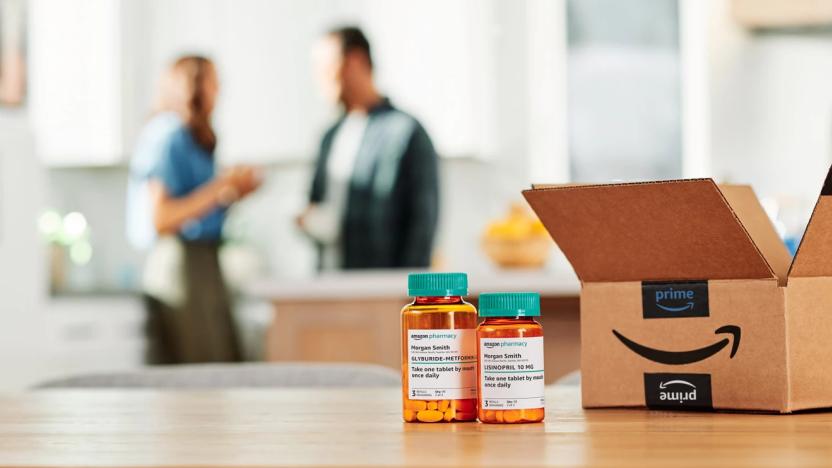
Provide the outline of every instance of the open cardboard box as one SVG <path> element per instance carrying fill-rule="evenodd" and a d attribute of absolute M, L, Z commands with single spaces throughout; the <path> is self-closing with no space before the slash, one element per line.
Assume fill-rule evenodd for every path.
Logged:
<path fill-rule="evenodd" d="M 584 407 L 644 407 L 670 409 L 720 409 L 782 412 L 832 407 L 832 181 L 831 171 L 793 262 L 750 187 L 729 185 L 717 186 L 711 178 L 643 183 L 567 186 L 537 186 L 523 194 L 569 261 L 581 281 L 582 399 Z"/>

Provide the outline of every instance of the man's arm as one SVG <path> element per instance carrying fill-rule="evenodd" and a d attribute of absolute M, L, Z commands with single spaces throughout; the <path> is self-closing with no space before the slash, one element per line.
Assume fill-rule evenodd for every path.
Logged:
<path fill-rule="evenodd" d="M 407 267 L 426 267 L 430 265 L 432 249 L 437 226 L 439 209 L 439 186 L 438 157 L 429 136 L 421 125 L 417 124 L 402 160 L 400 175 L 405 182 L 406 214 L 403 228 L 400 232 L 403 237 L 398 266 Z"/>
<path fill-rule="evenodd" d="M 326 170 L 328 158 L 334 134 L 340 124 L 340 120 L 336 125 L 326 131 L 321 140 L 317 154 L 309 196 L 309 204 L 315 204 L 321 202 L 325 196 L 326 184 Z"/>
<path fill-rule="evenodd" d="M 315 205 L 323 201 L 325 195 L 326 185 L 326 168 L 328 155 L 335 126 L 325 133 L 320 144 L 313 171 L 312 181 L 310 187 L 307 206 L 296 216 L 295 221 L 298 227 L 305 229 L 306 218 Z"/>
<path fill-rule="evenodd" d="M 295 222 L 298 227 L 302 229 L 306 228 L 307 219 L 315 205 L 319 203 L 323 200 L 325 188 L 325 175 L 324 152 L 320 149 L 313 170 L 313 175 L 308 197 L 308 203 L 295 218 Z"/>
<path fill-rule="evenodd" d="M 332 139 L 338 124 L 325 133 L 321 141 L 315 163 L 312 181 L 309 193 L 308 204 L 295 218 L 296 225 L 304 232 L 308 233 L 307 221 L 316 204 L 320 203 L 324 200 L 326 188 L 326 167 Z M 320 271 L 323 266 L 322 246 L 319 241 L 312 239 L 318 252 L 318 257 L 316 269 Z"/>

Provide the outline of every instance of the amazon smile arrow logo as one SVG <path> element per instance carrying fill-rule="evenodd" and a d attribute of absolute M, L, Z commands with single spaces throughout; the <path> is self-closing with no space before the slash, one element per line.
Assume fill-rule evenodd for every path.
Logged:
<path fill-rule="evenodd" d="M 726 337 L 713 344 L 697 349 L 686 351 L 669 351 L 652 348 L 638 343 L 628 338 L 620 333 L 616 330 L 612 330 L 613 333 L 624 345 L 637 354 L 649 360 L 663 364 L 672 365 L 681 365 L 688 364 L 704 360 L 718 353 L 731 342 L 732 344 L 729 358 L 733 358 L 736 354 L 740 343 L 741 335 L 741 331 L 740 327 L 733 325 L 726 325 L 715 330 L 715 335 L 728 334 L 733 336 L 733 342 L 730 337 Z"/>
<path fill-rule="evenodd" d="M 664 381 L 660 382 L 658 388 L 663 389 L 665 389 L 672 385 L 678 384 L 687 386 L 691 388 L 696 389 L 696 386 L 689 382 L 684 380 L 677 379 L 677 380 Z"/>
<path fill-rule="evenodd" d="M 666 306 L 658 303 L 656 303 L 656 306 L 666 311 L 675 313 L 682 312 L 690 310 L 691 312 L 694 308 L 694 302 L 688 302 L 685 306 L 677 307 Z"/>

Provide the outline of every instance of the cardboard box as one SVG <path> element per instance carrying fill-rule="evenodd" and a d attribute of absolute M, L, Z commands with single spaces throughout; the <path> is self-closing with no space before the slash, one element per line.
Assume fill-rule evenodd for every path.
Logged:
<path fill-rule="evenodd" d="M 720 409 L 782 412 L 832 407 L 832 195 L 832 183 L 827 182 L 793 263 L 750 186 L 717 186 L 710 178 L 643 183 L 572 186 L 538 186 L 523 193 L 581 279 L 582 398 L 584 407 L 644 407 L 668 409 Z"/>

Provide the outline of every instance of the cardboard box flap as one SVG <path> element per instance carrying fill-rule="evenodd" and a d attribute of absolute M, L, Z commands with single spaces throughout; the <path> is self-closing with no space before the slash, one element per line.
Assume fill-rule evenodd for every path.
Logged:
<path fill-rule="evenodd" d="M 816 204 L 797 251 L 789 272 L 790 277 L 811 277 L 832 276 L 832 168 L 828 173 L 819 198 Z"/>
<path fill-rule="evenodd" d="M 743 226 L 777 277 L 781 285 L 785 285 L 791 261 L 791 255 L 780 237 L 751 187 L 747 185 L 732 185 L 720 184 L 719 188 Z"/>
<path fill-rule="evenodd" d="M 585 282 L 613 281 L 774 278 L 774 273 L 711 178 L 660 182 L 539 188 L 523 191 L 524 195 L 551 235 L 571 263 L 578 277 Z"/>

